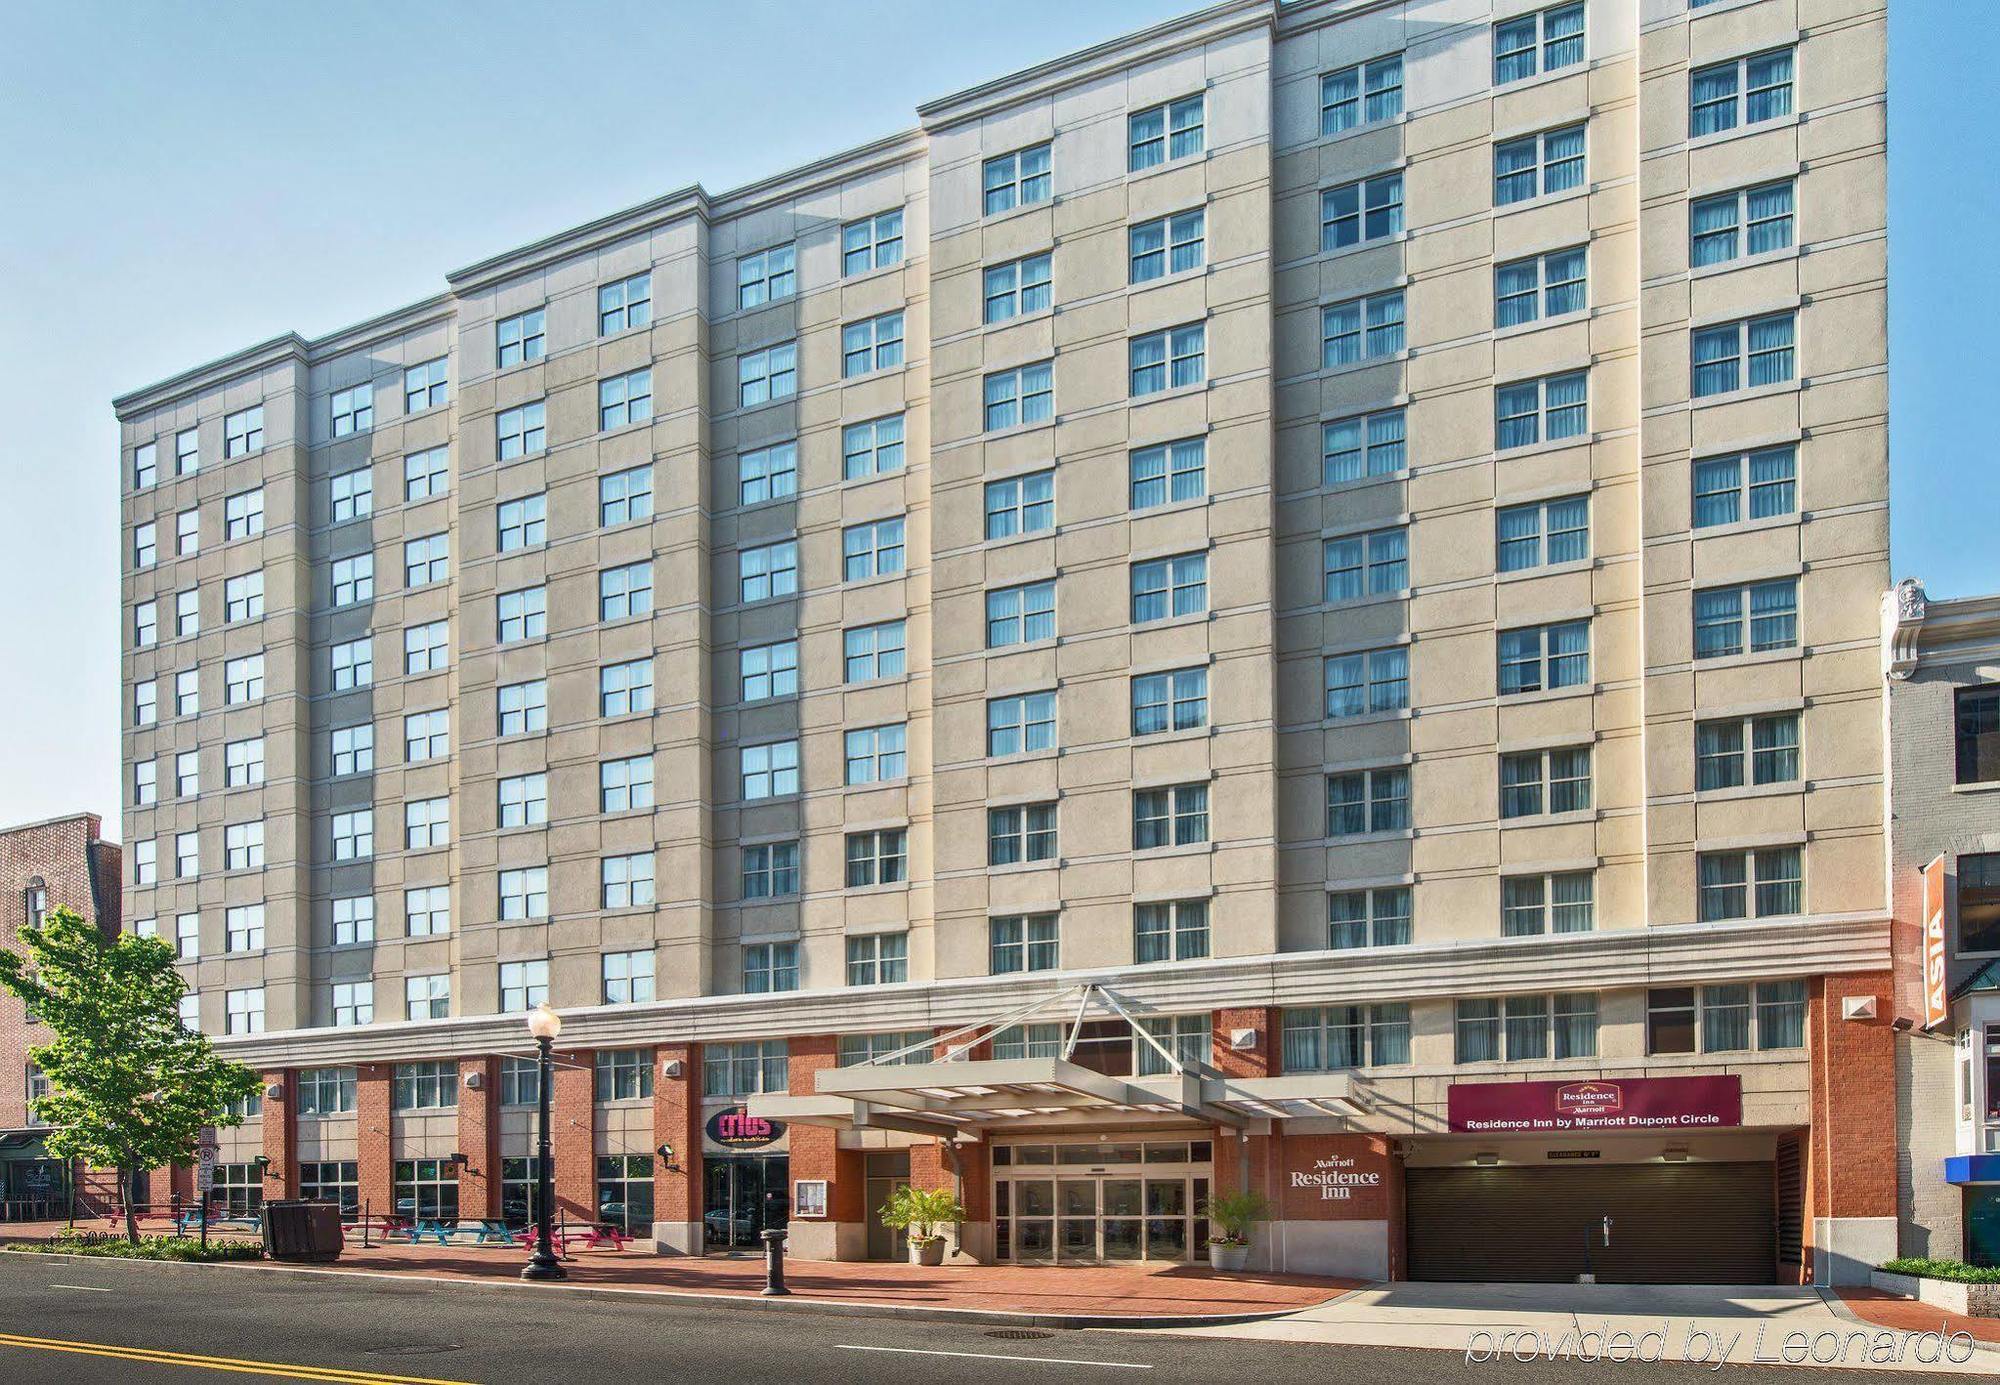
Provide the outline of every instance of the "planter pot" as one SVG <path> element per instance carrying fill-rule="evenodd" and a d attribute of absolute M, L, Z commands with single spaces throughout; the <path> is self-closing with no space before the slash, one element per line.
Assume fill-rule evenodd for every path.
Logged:
<path fill-rule="evenodd" d="M 1251 1248 L 1248 1243 L 1219 1243 L 1211 1242 L 1209 1246 L 1209 1259 L 1212 1270 L 1224 1273 L 1237 1273 L 1246 1270 Z"/>
<path fill-rule="evenodd" d="M 1971 1283 L 1906 1275 L 1874 1270 L 1871 1274 L 1871 1284 L 1877 1289 L 1919 1300 L 1928 1305 L 1961 1315 L 1979 1317 L 2000 1317 L 2000 1283 Z"/>
<path fill-rule="evenodd" d="M 926 1241 L 909 1241 L 910 1263 L 932 1267 L 942 1266 L 946 1247 L 945 1237 L 939 1237 Z"/>

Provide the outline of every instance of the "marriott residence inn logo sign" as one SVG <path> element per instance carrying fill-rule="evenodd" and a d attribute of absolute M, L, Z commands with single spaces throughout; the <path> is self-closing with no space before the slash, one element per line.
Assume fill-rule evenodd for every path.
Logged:
<path fill-rule="evenodd" d="M 1585 1080 L 1572 1082 L 1453 1083 L 1448 1092 L 1448 1125 L 1452 1132 L 1536 1134 L 1540 1133 L 1696 1130 L 1739 1126 L 1742 1122 L 1741 1079 L 1733 1075 Z"/>

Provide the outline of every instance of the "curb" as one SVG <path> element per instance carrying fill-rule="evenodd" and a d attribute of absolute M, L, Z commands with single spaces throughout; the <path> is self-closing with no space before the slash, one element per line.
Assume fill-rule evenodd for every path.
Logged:
<path fill-rule="evenodd" d="M 667 1299 L 679 1306 L 704 1305 L 740 1310 L 790 1311 L 814 1315 L 877 1318 L 897 1317 L 982 1325 L 1081 1330 L 1159 1329 L 1228 1326 L 1288 1317 L 1312 1307 L 1221 1314 L 1143 1315 L 1039 1313 L 812 1298 L 796 1293 L 784 1298 L 570 1283 L 530 1285 L 517 1280 L 420 1274 L 400 1271 L 337 1269 L 249 1262 L 134 1261 L 113 1257 L 18 1250 L 0 1243 L 0 1254 L 30 1256 L 55 1264 L 132 1265 L 154 1268 L 248 1272 L 275 1276 L 304 1275 L 363 1280 L 379 1285 L 408 1283 L 476 1290 L 491 1293 L 558 1292 L 619 1300 Z M 1329 1303 L 1359 1291 L 1358 1287 L 1335 1296 Z"/>

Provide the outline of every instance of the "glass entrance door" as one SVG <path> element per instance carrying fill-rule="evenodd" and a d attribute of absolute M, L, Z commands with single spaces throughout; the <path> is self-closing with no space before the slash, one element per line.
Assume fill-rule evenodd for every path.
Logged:
<path fill-rule="evenodd" d="M 704 1239 L 708 1252 L 723 1253 L 761 1248 L 761 1232 L 784 1227 L 788 1222 L 789 1156 L 711 1156 L 704 1158 Z"/>
<path fill-rule="evenodd" d="M 1113 1145 L 1095 1144 L 996 1146 L 994 1208 L 997 1260 L 1018 1263 L 1093 1263 L 1142 1260 L 1187 1262 L 1206 1258 L 1207 1222 L 1201 1214 L 1208 1197 L 1212 1165 L 1208 1141 L 1135 1141 Z"/>

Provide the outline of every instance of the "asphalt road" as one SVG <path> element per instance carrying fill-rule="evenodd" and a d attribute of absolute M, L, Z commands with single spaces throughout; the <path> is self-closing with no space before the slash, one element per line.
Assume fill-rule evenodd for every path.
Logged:
<path fill-rule="evenodd" d="M 1458 1353 L 1412 1349 L 1327 1347 L 1183 1337 L 1143 1331 L 1034 1332 L 938 1322 L 578 1294 L 548 1286 L 471 1287 L 104 1261 L 69 1262 L 0 1254 L 0 1381 L 114 1385 L 267 1379 L 384 1385 L 388 1382 L 632 1382 L 710 1385 L 781 1381 L 801 1385 L 892 1385 L 899 1382 L 1182 1382 L 1352 1381 L 1460 1385 L 1480 1376 L 1539 1382 L 1690 1382 L 1718 1377 L 1697 1367 L 1574 1362 L 1470 1365 Z M 1800 1368 L 1739 1366 L 1720 1373 L 1732 1385 L 1761 1380 L 1801 1385 Z M 1870 1371 L 1839 1375 L 1859 1385 L 1952 1378 Z"/>

